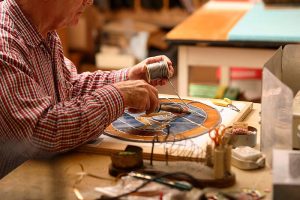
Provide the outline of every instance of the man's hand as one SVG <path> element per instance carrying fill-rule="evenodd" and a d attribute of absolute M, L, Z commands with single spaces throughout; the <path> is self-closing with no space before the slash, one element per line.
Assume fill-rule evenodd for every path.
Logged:
<path fill-rule="evenodd" d="M 129 80 L 137 80 L 141 79 L 147 81 L 147 74 L 146 65 L 149 64 L 162 61 L 163 60 L 165 60 L 167 62 L 168 66 L 169 77 L 172 77 L 174 73 L 174 69 L 172 65 L 172 63 L 169 58 L 163 55 L 159 56 L 151 57 L 148 58 L 136 65 L 129 69 Z M 154 86 L 159 85 L 165 85 L 167 81 L 167 79 L 159 79 L 157 80 L 153 80 L 149 83 Z"/>
<path fill-rule="evenodd" d="M 114 86 L 120 91 L 124 98 L 126 107 L 129 108 L 129 111 L 135 113 L 146 111 L 146 115 L 147 114 L 154 112 L 159 105 L 158 94 L 158 93 L 157 89 L 143 80 L 128 80 L 130 81 L 126 81 L 115 83 Z"/>

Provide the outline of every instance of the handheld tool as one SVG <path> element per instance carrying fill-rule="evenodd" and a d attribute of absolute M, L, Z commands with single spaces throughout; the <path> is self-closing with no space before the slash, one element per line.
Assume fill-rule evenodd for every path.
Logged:
<path fill-rule="evenodd" d="M 187 182 L 179 181 L 170 180 L 165 178 L 155 178 L 155 177 L 150 175 L 137 172 L 130 172 L 128 175 L 136 178 L 148 180 L 152 180 L 159 183 L 175 188 L 181 190 L 185 190 L 190 191 L 193 187 L 192 185 Z"/>
<path fill-rule="evenodd" d="M 211 100 L 213 104 L 224 107 L 227 107 L 237 112 L 241 112 L 240 111 L 237 107 L 232 104 L 232 100 L 228 99 L 229 98 L 226 98 L 222 99 L 213 99 Z"/>
<path fill-rule="evenodd" d="M 176 105 L 170 105 L 164 104 L 160 104 L 158 110 L 157 108 L 157 112 L 161 111 L 165 111 L 174 113 L 178 113 L 180 114 L 182 113 L 191 114 L 191 112 L 189 110 Z"/>

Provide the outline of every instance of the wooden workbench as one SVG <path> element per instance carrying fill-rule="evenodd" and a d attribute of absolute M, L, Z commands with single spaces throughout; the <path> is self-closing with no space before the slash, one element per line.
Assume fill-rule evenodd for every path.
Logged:
<path fill-rule="evenodd" d="M 31 160 L 26 162 L 1 180 L 0 181 L 0 189 L 1 199 L 8 199 L 12 200 L 17 199 L 76 199 L 72 189 L 75 179 L 74 173 L 80 172 L 80 163 L 84 167 L 85 171 L 96 175 L 112 179 L 112 180 L 100 180 L 89 177 L 85 177 L 78 187 L 85 199 L 94 199 L 100 195 L 94 191 L 94 187 L 99 186 L 106 186 L 114 184 L 113 179 L 108 175 L 108 167 L 110 163 L 110 157 L 97 154 L 72 152 L 71 152 L 58 156 L 50 160 Z M 272 190 L 272 177 L 270 168 L 266 167 L 267 168 L 251 171 L 243 171 L 236 168 L 232 167 L 233 172 L 236 174 L 237 182 L 232 188 L 251 188 L 263 190 Z M 246 121 L 252 126 L 260 128 L 259 119 L 260 104 L 254 104 L 254 108 L 244 121 Z M 271 193 L 267 193 L 267 199 L 271 199 Z"/>

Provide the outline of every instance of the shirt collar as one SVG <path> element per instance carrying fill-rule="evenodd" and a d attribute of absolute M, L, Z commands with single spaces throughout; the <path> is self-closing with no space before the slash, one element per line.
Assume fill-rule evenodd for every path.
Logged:
<path fill-rule="evenodd" d="M 7 9 L 7 11 L 11 18 L 19 29 L 22 31 L 22 35 L 24 39 L 27 44 L 33 47 L 35 47 L 41 44 L 43 40 L 43 39 L 42 35 L 38 32 L 35 26 L 30 23 L 30 22 L 25 16 L 18 5 L 15 1 L 16 0 L 6 0 L 5 3 L 5 5 Z"/>

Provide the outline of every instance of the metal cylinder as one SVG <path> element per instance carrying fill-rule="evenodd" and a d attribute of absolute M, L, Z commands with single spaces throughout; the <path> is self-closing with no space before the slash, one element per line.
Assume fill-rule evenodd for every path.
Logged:
<path fill-rule="evenodd" d="M 167 78 L 169 78 L 170 75 L 169 74 L 168 65 L 166 61 L 167 60 L 163 60 L 158 62 L 148 64 L 146 65 L 147 73 L 147 81 L 149 82 L 153 80 Z"/>

